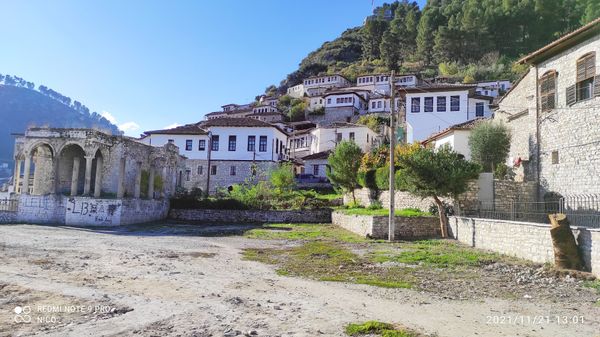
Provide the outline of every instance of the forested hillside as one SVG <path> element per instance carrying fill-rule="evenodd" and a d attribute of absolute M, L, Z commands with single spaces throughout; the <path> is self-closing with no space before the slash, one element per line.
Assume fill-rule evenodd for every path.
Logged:
<path fill-rule="evenodd" d="M 424 8 L 420 9 L 415 2 L 399 1 L 376 8 L 373 15 L 366 20 L 364 26 L 348 29 L 338 38 L 324 44 L 301 61 L 299 68 L 280 83 L 279 90 L 283 93 L 287 87 L 300 83 L 303 78 L 326 73 L 340 73 L 352 80 L 359 74 L 393 70 L 400 72 L 418 72 L 427 77 L 443 76 L 456 78 L 467 82 L 484 79 L 516 78 L 525 69 L 513 65 L 514 60 L 548 43 L 558 37 L 600 16 L 600 1 L 596 0 L 429 0 Z"/>
<path fill-rule="evenodd" d="M 86 106 L 44 86 L 39 86 L 38 90 L 34 89 L 35 85 L 18 77 L 7 75 L 0 75 L 0 160 L 12 161 L 14 140 L 10 133 L 23 133 L 28 126 L 73 127 L 94 127 L 116 135 L 120 132 L 117 127 L 95 112 L 90 113 Z"/>

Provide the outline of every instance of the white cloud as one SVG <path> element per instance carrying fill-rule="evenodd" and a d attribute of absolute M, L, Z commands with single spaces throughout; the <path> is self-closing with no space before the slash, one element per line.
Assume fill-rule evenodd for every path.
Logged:
<path fill-rule="evenodd" d="M 116 124 L 116 119 L 112 114 L 107 111 L 102 111 L 100 114 L 101 116 L 105 118 L 110 122 L 113 124 Z"/>
<path fill-rule="evenodd" d="M 127 133 L 127 132 L 134 131 L 138 130 L 140 127 L 137 123 L 130 121 L 132 122 L 128 122 L 124 123 L 118 125 L 119 129 Z"/>
<path fill-rule="evenodd" d="M 177 123 L 173 123 L 173 124 L 168 125 L 163 128 L 166 129 L 170 129 L 175 128 L 181 125 Z"/>

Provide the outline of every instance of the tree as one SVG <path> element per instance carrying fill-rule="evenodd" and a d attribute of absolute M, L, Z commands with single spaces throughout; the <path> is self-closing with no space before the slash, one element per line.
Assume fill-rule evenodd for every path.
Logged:
<path fill-rule="evenodd" d="M 283 163 L 278 167 L 270 172 L 269 180 L 271 184 L 276 190 L 278 192 L 291 191 L 295 186 L 295 179 L 292 164 L 288 163 Z"/>
<path fill-rule="evenodd" d="M 510 148 L 510 132 L 504 124 L 487 121 L 479 124 L 473 128 L 469 137 L 469 144 L 472 160 L 480 164 L 486 172 L 493 172 L 496 165 L 505 161 L 508 155 Z"/>
<path fill-rule="evenodd" d="M 354 190 L 358 183 L 358 172 L 363 154 L 360 148 L 354 142 L 348 141 L 341 141 L 330 155 L 328 159 L 328 164 L 326 172 L 327 176 L 332 184 L 342 188 L 346 192 L 352 192 L 353 201 L 356 202 Z"/>
<path fill-rule="evenodd" d="M 421 148 L 410 151 L 398 158 L 398 172 L 397 177 L 399 187 L 421 198 L 432 197 L 438 209 L 442 237 L 447 237 L 447 225 L 448 221 L 443 202 L 440 198 L 449 197 L 456 199 L 458 195 L 465 192 L 467 188 L 468 181 L 477 178 L 481 168 L 478 164 L 465 160 L 463 156 L 453 151 L 445 146 L 437 150 Z"/>
<path fill-rule="evenodd" d="M 384 34 L 388 28 L 389 25 L 387 21 L 377 18 L 366 21 L 361 31 L 362 33 L 362 43 L 363 59 L 369 61 L 369 60 L 378 59 L 380 56 L 380 45 L 382 41 Z"/>

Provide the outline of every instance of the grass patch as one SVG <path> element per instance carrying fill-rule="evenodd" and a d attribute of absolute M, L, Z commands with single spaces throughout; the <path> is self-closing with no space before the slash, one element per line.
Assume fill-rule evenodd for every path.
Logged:
<path fill-rule="evenodd" d="M 586 281 L 582 284 L 586 287 L 590 288 L 595 289 L 598 294 L 600 294 L 600 280 L 595 280 L 593 281 Z M 600 305 L 600 301 L 598 301 L 597 304 Z"/>
<path fill-rule="evenodd" d="M 342 208 L 337 209 L 344 214 L 349 215 L 357 215 L 380 216 L 385 216 L 389 215 L 389 210 L 383 208 L 379 209 L 359 208 L 348 208 L 346 209 Z M 402 217 L 432 216 L 431 214 L 417 209 L 411 208 L 406 208 L 408 209 L 395 210 L 395 216 Z"/>
<path fill-rule="evenodd" d="M 296 240 L 305 240 L 309 241 L 324 240 L 354 243 L 367 242 L 372 240 L 367 239 L 337 226 L 329 224 L 268 224 L 260 228 L 253 229 L 245 232 L 244 236 L 249 238 L 258 239 Z"/>
<path fill-rule="evenodd" d="M 444 240 L 425 240 L 404 244 L 399 252 L 390 251 L 390 250 L 377 251 L 372 254 L 372 260 L 379 263 L 388 262 L 395 262 L 407 264 L 422 264 L 428 266 L 439 268 L 443 268 L 463 266 L 476 266 L 488 264 L 503 259 L 500 254 L 490 253 L 461 245 L 457 243 Z"/>
<path fill-rule="evenodd" d="M 372 335 L 374 334 L 379 335 L 383 337 L 416 337 L 421 336 L 415 332 L 406 329 L 400 328 L 395 328 L 392 324 L 375 321 L 369 321 L 367 322 L 358 324 L 354 323 L 347 325 L 345 329 L 345 333 L 350 336 Z"/>

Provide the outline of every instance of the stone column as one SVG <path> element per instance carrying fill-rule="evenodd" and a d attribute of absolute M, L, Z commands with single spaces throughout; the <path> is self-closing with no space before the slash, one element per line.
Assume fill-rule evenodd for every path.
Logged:
<path fill-rule="evenodd" d="M 134 190 L 134 198 L 140 198 L 141 188 L 142 165 L 139 161 L 137 164 L 136 176 Z"/>
<path fill-rule="evenodd" d="M 167 187 L 168 179 L 167 170 L 166 166 L 162 168 L 161 178 L 162 178 L 163 185 L 161 193 L 161 197 L 166 197 L 168 192 L 167 189 L 171 186 Z"/>
<path fill-rule="evenodd" d="M 154 199 L 154 183 L 155 173 L 154 168 L 150 167 L 149 171 L 148 188 L 148 199 Z"/>
<path fill-rule="evenodd" d="M 14 193 L 18 193 L 18 189 L 20 181 L 21 169 L 21 159 L 16 159 L 15 168 L 15 172 L 13 180 L 14 188 Z"/>
<path fill-rule="evenodd" d="M 96 198 L 100 198 L 101 196 L 102 177 L 103 165 L 103 157 L 99 156 L 96 160 L 95 184 L 94 189 L 94 197 Z"/>
<path fill-rule="evenodd" d="M 58 194 L 59 192 L 60 179 L 59 168 L 59 160 L 55 155 L 52 159 L 53 174 L 52 175 L 51 193 Z"/>
<path fill-rule="evenodd" d="M 117 198 L 123 198 L 124 196 L 124 183 L 126 167 L 126 162 L 125 158 L 121 158 L 119 165 L 119 174 L 118 179 L 117 194 Z"/>
<path fill-rule="evenodd" d="M 31 162 L 31 158 L 30 154 L 27 154 L 25 159 L 23 181 L 22 186 L 23 184 L 22 190 L 22 194 L 29 194 L 29 190 Z"/>
<path fill-rule="evenodd" d="M 71 185 L 71 190 L 70 195 L 73 196 L 77 196 L 78 190 L 78 182 L 80 166 L 80 157 L 74 157 L 73 162 L 72 176 Z"/>
<path fill-rule="evenodd" d="M 92 166 L 94 157 L 90 156 L 86 156 L 85 159 L 85 172 L 84 191 L 84 195 L 89 195 L 91 190 L 91 184 Z"/>

